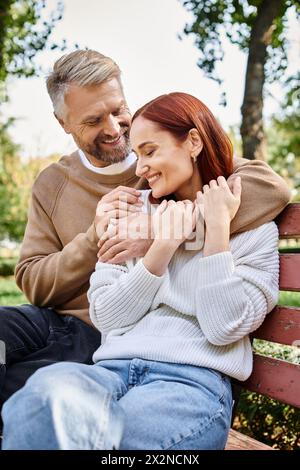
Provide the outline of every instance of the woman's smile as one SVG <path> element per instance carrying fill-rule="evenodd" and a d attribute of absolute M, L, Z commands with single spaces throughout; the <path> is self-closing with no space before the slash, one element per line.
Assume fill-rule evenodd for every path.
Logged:
<path fill-rule="evenodd" d="M 146 177 L 147 180 L 150 186 L 151 186 L 157 182 L 160 178 L 161 177 L 161 173 L 157 173 L 150 175 Z"/>

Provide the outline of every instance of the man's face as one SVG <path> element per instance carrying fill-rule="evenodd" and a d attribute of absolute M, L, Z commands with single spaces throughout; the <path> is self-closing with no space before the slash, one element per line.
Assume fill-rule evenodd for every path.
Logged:
<path fill-rule="evenodd" d="M 105 166 L 108 164 L 116 163 L 124 160 L 130 151 L 129 132 L 131 117 L 121 86 L 117 78 L 114 78 L 101 84 L 88 87 L 80 87 L 72 84 L 65 95 L 65 111 L 64 118 L 59 120 L 65 131 L 73 136 L 74 140 L 78 146 L 87 156 L 94 165 L 99 166 Z"/>

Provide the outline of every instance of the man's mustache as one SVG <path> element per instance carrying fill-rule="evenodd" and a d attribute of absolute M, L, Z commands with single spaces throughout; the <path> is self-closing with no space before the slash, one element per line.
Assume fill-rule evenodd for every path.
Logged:
<path fill-rule="evenodd" d="M 121 126 L 120 135 L 124 135 L 127 138 L 129 138 L 129 126 L 127 125 L 125 126 Z M 99 135 L 95 138 L 94 143 L 102 143 L 102 141 L 107 139 L 108 136 L 103 134 L 102 134 L 100 135 Z"/>

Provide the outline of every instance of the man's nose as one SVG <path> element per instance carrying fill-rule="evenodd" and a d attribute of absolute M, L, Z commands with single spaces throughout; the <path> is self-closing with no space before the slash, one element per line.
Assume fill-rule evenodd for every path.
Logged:
<path fill-rule="evenodd" d="M 108 136 L 115 138 L 119 135 L 120 131 L 120 125 L 118 119 L 113 116 L 109 116 L 106 120 L 104 126 L 103 132 Z"/>

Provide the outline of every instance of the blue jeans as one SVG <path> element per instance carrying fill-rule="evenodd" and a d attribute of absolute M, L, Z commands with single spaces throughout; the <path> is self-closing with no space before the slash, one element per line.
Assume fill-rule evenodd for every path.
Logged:
<path fill-rule="evenodd" d="M 20 305 L 22 306 L 10 307 L 0 306 L 0 340 L 4 342 L 6 347 L 6 357 L 4 363 L 0 363 L 0 411 L 2 405 L 9 397 L 23 386 L 28 378 L 39 368 L 53 364 L 60 361 L 67 361 L 91 364 L 93 352 L 98 348 L 101 342 L 101 334 L 95 328 L 72 316 L 57 314 L 52 308 L 42 308 L 31 305 Z"/>
<path fill-rule="evenodd" d="M 3 449 L 84 449 L 155 450 L 224 449 L 231 421 L 232 395 L 229 378 L 214 370 L 187 365 L 148 361 L 140 359 L 124 360 L 104 360 L 92 366 L 73 363 L 60 363 L 38 370 L 27 382 L 25 386 L 11 397 L 4 405 L 2 415 L 4 424 L 3 441 Z"/>

